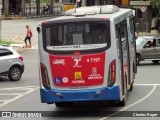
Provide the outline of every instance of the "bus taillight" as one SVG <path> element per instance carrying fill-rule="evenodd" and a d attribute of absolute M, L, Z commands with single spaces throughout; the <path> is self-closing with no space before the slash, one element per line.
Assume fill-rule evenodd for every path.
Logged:
<path fill-rule="evenodd" d="M 116 76 L 116 64 L 114 59 L 110 64 L 109 68 L 108 81 L 108 87 L 110 87 L 114 85 Z"/>
<path fill-rule="evenodd" d="M 45 65 L 41 63 L 41 73 L 43 86 L 48 90 L 50 89 L 50 85 L 49 80 L 48 73 Z"/>
<path fill-rule="evenodd" d="M 44 22 L 41 23 L 43 24 L 48 24 L 48 22 L 46 21 Z"/>
<path fill-rule="evenodd" d="M 110 20 L 107 18 L 103 18 L 104 21 Z"/>

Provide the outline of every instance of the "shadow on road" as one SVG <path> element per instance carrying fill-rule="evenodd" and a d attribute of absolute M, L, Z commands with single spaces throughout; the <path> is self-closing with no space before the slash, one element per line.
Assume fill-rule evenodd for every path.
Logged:
<path fill-rule="evenodd" d="M 107 102 L 102 101 L 100 102 L 80 102 L 72 104 L 69 104 L 64 107 L 60 108 L 56 108 L 54 111 L 49 111 L 45 113 L 46 116 L 53 117 L 104 117 L 112 114 L 116 112 L 121 108 L 123 107 L 118 107 L 112 102 L 111 101 Z"/>
<path fill-rule="evenodd" d="M 0 82 L 11 82 L 11 81 L 8 77 L 2 76 L 0 76 Z"/>
<path fill-rule="evenodd" d="M 160 63 L 143 63 L 143 62 L 138 65 L 139 66 L 160 66 Z"/>

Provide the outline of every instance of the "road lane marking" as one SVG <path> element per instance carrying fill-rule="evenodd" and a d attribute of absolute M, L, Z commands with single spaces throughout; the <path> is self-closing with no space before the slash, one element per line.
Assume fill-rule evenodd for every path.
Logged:
<path fill-rule="evenodd" d="M 39 86 L 25 86 L 25 88 L 29 88 L 27 87 L 32 88 L 33 87 L 34 88 Z"/>
<path fill-rule="evenodd" d="M 6 100 L 0 100 L 0 102 L 4 102 L 8 100 Z"/>
<path fill-rule="evenodd" d="M 129 105 L 126 107 L 108 116 L 104 117 L 98 120 L 104 120 L 119 113 L 122 111 L 123 111 L 141 102 L 148 98 L 151 94 L 152 96 L 152 94 L 155 90 L 157 86 L 158 85 L 154 85 L 152 89 L 146 96 L 134 103 Z"/>
<path fill-rule="evenodd" d="M 11 90 L 27 90 L 27 92 L 24 92 L 20 94 L 18 93 L 19 94 L 16 93 L 6 93 L 6 95 L 14 95 L 14 94 L 17 96 L 15 97 L 14 97 L 8 100 L 1 100 L 0 102 L 2 102 L 0 105 L 0 107 L 2 107 L 18 99 L 23 97 L 24 96 L 29 94 L 37 90 L 38 89 L 40 88 L 35 86 L 30 87 L 32 86 L 28 86 L 24 87 L 20 87 L 8 88 L 4 88 L 2 89 L 1 87 L 0 91 Z M 0 95 L 5 95 L 5 93 L 0 93 Z"/>
<path fill-rule="evenodd" d="M 156 86 L 154 85 L 159 86 L 160 86 L 160 84 L 132 84 L 135 86 Z"/>
<path fill-rule="evenodd" d="M 0 90 L 24 90 L 29 89 L 29 90 L 34 88 L 38 88 L 38 86 L 25 86 L 23 87 L 19 87 L 7 88 L 0 88 Z"/>
<path fill-rule="evenodd" d="M 25 93 L 0 93 L 0 95 L 20 95 Z"/>

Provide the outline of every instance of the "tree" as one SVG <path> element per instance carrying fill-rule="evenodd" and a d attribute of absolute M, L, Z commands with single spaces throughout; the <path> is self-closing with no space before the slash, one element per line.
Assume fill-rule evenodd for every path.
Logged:
<path fill-rule="evenodd" d="M 158 15 L 159 17 L 160 13 L 159 15 L 160 11 L 160 0 L 154 0 L 156 1 L 152 3 L 152 13 L 154 18 L 156 14 L 156 17 Z"/>
<path fill-rule="evenodd" d="M 160 5 L 160 0 L 156 0 L 157 4 Z"/>
<path fill-rule="evenodd" d="M 158 9 L 160 6 L 160 0 L 156 0 L 155 3 L 155 5 Z"/>
<path fill-rule="evenodd" d="M 154 26 L 150 29 L 154 29 L 159 31 L 160 34 L 160 13 L 159 15 L 160 7 L 160 0 L 156 0 L 152 5 L 152 18 L 156 19 L 155 20 L 154 24 L 155 22 L 155 26 Z"/>

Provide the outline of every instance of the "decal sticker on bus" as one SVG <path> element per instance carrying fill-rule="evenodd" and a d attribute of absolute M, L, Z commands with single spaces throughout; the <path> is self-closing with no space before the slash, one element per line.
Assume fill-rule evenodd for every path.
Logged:
<path fill-rule="evenodd" d="M 72 84 L 77 84 L 78 85 L 87 83 L 84 81 L 86 80 L 81 79 L 77 80 L 72 80 Z"/>
<path fill-rule="evenodd" d="M 63 83 L 68 83 L 68 78 L 66 77 L 63 78 Z"/>
<path fill-rule="evenodd" d="M 65 65 L 65 60 L 63 59 L 54 59 L 53 64 L 60 64 Z"/>
<path fill-rule="evenodd" d="M 80 72 L 75 72 L 75 79 L 81 79 L 82 77 L 82 73 Z"/>

